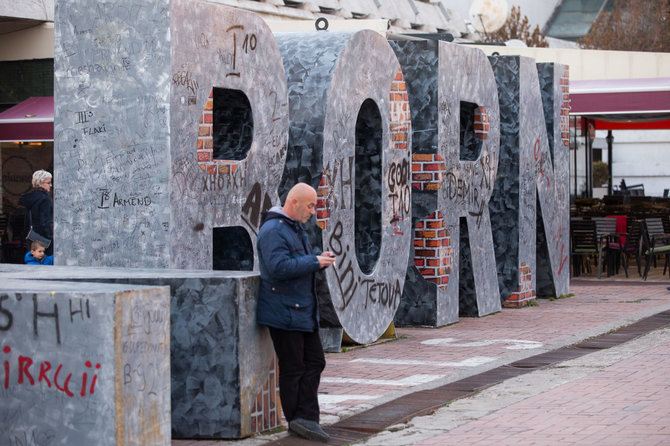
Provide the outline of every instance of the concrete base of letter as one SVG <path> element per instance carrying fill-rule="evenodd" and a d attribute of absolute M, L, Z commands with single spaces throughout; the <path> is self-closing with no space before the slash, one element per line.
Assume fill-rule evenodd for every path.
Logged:
<path fill-rule="evenodd" d="M 0 289 L 0 330 L 2 337 L 0 352 L 0 396 L 0 444 L 65 444 L 74 446 L 105 445 L 170 445 L 169 291 L 167 287 L 150 287 L 131 285 L 62 282 L 10 279 L 3 277 Z"/>
<path fill-rule="evenodd" d="M 281 415 L 276 379 L 268 379 L 274 370 L 272 344 L 266 329 L 257 325 L 255 321 L 258 274 L 249 272 L 69 267 L 48 267 L 38 268 L 22 265 L 0 265 L 0 279 L 11 277 L 150 285 L 161 285 L 170 287 L 170 314 L 172 434 L 173 438 L 206 438 L 217 439 L 245 437 L 280 425 Z M 263 387 L 267 382 L 269 390 L 263 393 Z"/>
<path fill-rule="evenodd" d="M 322 327 L 319 330 L 321 341 L 324 351 L 329 352 L 340 352 L 342 343 L 343 333 L 343 329 L 336 327 L 330 327 L 326 328 Z"/>

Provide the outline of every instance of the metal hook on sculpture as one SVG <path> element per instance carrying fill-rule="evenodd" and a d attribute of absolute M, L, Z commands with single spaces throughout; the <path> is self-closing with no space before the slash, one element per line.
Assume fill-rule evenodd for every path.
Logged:
<path fill-rule="evenodd" d="M 315 22 L 315 27 L 317 31 L 324 31 L 328 29 L 329 24 L 327 19 L 323 17 L 319 17 Z"/>

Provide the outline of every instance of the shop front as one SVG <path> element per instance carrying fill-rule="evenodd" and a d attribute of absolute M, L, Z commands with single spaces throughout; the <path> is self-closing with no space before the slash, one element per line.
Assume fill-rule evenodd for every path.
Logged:
<path fill-rule="evenodd" d="M 33 172 L 42 169 L 53 173 L 53 132 L 54 98 L 50 97 L 32 97 L 0 113 L 0 170 L 2 181 L 0 192 L 0 235 L 1 239 L 0 262 L 11 263 L 22 263 L 26 248 L 24 234 L 24 219 L 25 209 L 18 203 L 22 194 L 30 191 L 32 187 L 31 181 Z"/>

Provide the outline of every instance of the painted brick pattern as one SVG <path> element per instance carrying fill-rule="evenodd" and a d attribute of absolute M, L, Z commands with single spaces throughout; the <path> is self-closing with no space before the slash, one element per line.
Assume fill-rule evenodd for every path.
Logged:
<path fill-rule="evenodd" d="M 390 95 L 390 122 L 391 144 L 391 149 L 401 149 L 405 150 L 409 149 L 408 143 L 409 139 L 409 130 L 411 127 L 411 118 L 408 93 L 407 94 L 406 86 L 401 69 L 399 69 L 392 83 Z"/>
<path fill-rule="evenodd" d="M 566 67 L 560 79 L 560 87 L 563 99 L 561 104 L 560 115 L 560 119 L 561 143 L 564 148 L 568 149 L 570 140 L 569 135 L 569 130 L 570 122 L 569 115 L 570 107 L 569 84 L 569 69 Z"/>
<path fill-rule="evenodd" d="M 446 168 L 443 157 L 436 154 L 412 154 L 412 185 L 415 189 L 430 191 L 435 191 L 439 189 L 443 179 Z"/>
<path fill-rule="evenodd" d="M 484 106 L 480 106 L 475 109 L 474 124 L 474 129 L 476 137 L 481 140 L 486 140 L 488 136 L 490 130 L 490 126 L 489 117 Z"/>
<path fill-rule="evenodd" d="M 279 376 L 278 363 L 274 355 L 268 379 L 264 384 L 256 399 L 254 406 L 251 411 L 251 434 L 263 432 L 280 426 L 282 417 L 280 400 L 278 377 Z"/>
<path fill-rule="evenodd" d="M 531 269 L 526 262 L 522 262 L 519 271 L 519 286 L 504 302 L 504 307 L 521 307 L 526 306 L 536 299 L 536 290 L 533 289 L 532 284 L 532 274 Z"/>
<path fill-rule="evenodd" d="M 205 105 L 199 121 L 199 125 L 197 145 L 197 156 L 198 164 L 201 169 L 209 174 L 214 174 L 231 175 L 240 165 L 240 161 L 218 160 L 213 160 L 213 90 L 212 90 Z"/>
<path fill-rule="evenodd" d="M 425 280 L 432 282 L 442 289 L 446 289 L 451 271 L 451 267 L 453 262 L 453 253 L 451 245 L 451 237 L 449 232 L 446 228 L 442 212 L 436 211 L 425 219 L 418 221 L 414 231 L 414 243 L 415 253 L 414 262 L 417 268 Z"/>
<path fill-rule="evenodd" d="M 329 188 L 326 174 L 324 169 L 321 180 L 317 190 L 316 219 L 318 226 L 323 230 L 327 229 L 330 216 L 330 212 Z"/>
<path fill-rule="evenodd" d="M 408 150 L 409 134 L 411 127 L 411 115 L 409 105 L 409 99 L 403 75 L 401 69 L 399 69 L 392 83 L 390 94 L 390 119 L 391 149 Z M 327 229 L 330 216 L 330 210 L 329 187 L 325 169 L 322 173 L 321 181 L 317 189 L 316 221 L 319 227 L 323 230 Z"/>

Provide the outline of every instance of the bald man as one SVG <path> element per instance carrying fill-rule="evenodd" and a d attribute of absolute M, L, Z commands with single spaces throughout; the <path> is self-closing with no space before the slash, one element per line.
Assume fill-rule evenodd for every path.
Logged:
<path fill-rule="evenodd" d="M 327 442 L 329 437 L 319 425 L 318 389 L 321 373 L 325 366 L 325 359 L 319 335 L 319 323 L 318 304 L 315 288 L 315 272 L 334 264 L 335 258 L 331 252 L 324 252 L 320 255 L 314 254 L 303 225 L 315 214 L 317 195 L 315 189 L 304 183 L 298 183 L 289 192 L 283 207 L 275 206 L 263 215 L 263 221 L 258 235 L 257 244 L 261 282 L 257 311 L 257 322 L 268 327 L 279 362 L 279 381 L 281 402 L 285 417 L 289 424 L 289 432 L 307 439 Z"/>

